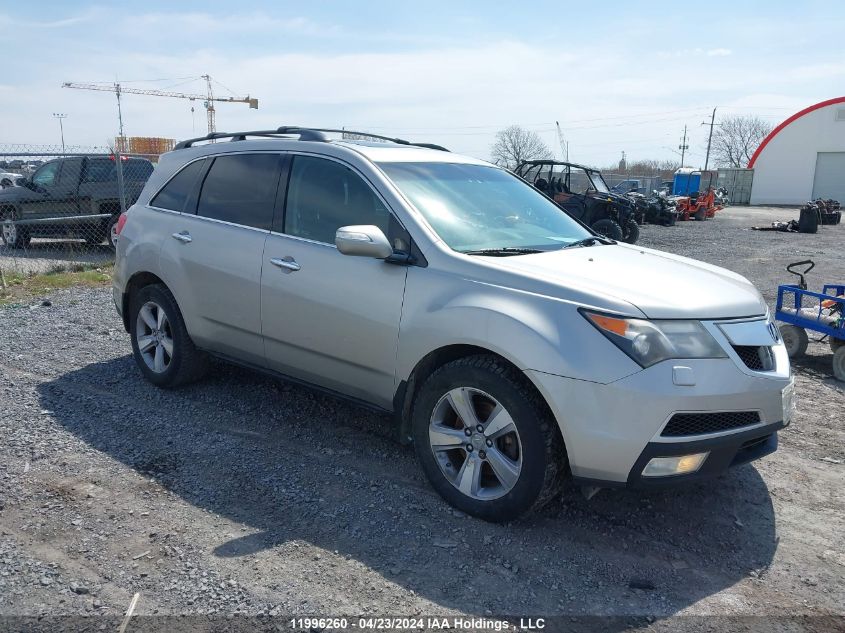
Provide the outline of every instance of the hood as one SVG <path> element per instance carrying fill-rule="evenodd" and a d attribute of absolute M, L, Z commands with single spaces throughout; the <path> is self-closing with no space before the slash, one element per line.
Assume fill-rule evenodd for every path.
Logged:
<path fill-rule="evenodd" d="M 494 259 L 498 267 L 557 287 L 560 297 L 566 299 L 568 290 L 630 304 L 650 319 L 717 319 L 764 315 L 767 311 L 767 305 L 755 287 L 742 276 L 722 268 L 664 252 L 628 245 L 619 244 L 567 249 L 545 253 Z"/>

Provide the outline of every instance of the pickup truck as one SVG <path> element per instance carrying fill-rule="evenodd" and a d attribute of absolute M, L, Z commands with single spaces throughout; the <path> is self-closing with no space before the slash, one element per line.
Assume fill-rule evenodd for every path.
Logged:
<path fill-rule="evenodd" d="M 0 190 L 0 219 L 3 241 L 8 248 L 27 248 L 32 237 L 68 237 L 85 239 L 89 244 L 99 244 L 106 241 L 113 249 L 117 235 L 114 229 L 121 211 L 115 155 L 64 157 L 45 162 L 29 178 L 19 179 L 16 186 Z M 134 203 L 153 171 L 153 165 L 149 160 L 132 157 L 121 157 L 125 208 Z"/>

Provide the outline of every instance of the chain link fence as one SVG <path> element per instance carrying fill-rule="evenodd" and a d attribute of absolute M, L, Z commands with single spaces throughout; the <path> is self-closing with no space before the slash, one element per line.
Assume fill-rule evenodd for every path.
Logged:
<path fill-rule="evenodd" d="M 77 271 L 111 265 L 114 261 L 115 229 L 120 213 L 134 203 L 154 169 L 155 155 L 122 154 L 105 147 L 54 147 L 0 144 L 0 227 L 3 233 L 0 248 L 0 270 L 3 274 L 0 282 L 6 287 L 8 278 L 64 271 Z"/>

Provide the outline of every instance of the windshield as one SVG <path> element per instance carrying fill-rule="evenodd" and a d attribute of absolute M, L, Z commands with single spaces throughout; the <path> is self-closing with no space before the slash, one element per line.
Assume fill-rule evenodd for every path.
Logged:
<path fill-rule="evenodd" d="M 608 193 L 609 189 L 600 172 L 591 171 L 587 172 L 593 184 L 593 188 L 597 191 L 601 193 Z"/>
<path fill-rule="evenodd" d="M 523 249 L 554 250 L 589 236 L 590 232 L 571 218 L 555 204 L 521 179 L 501 169 L 480 165 L 445 163 L 400 163 L 379 163 L 379 166 L 426 219 L 434 230 L 452 249 L 463 252 L 493 249 Z"/>

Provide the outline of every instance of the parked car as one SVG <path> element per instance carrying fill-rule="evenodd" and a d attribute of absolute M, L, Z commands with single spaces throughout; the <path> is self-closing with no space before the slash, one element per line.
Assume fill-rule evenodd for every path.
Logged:
<path fill-rule="evenodd" d="M 199 144 L 186 140 L 164 156 L 137 201 L 120 219 L 112 291 L 142 377 L 169 389 L 199 379 L 213 356 L 305 383 L 393 414 L 401 440 L 413 443 L 422 468 L 436 490 L 457 509 L 491 521 L 510 520 L 551 500 L 567 474 L 582 486 L 650 486 L 696 481 L 775 451 L 778 431 L 790 422 L 793 384 L 786 352 L 760 293 L 742 276 L 695 260 L 608 240 L 567 215 L 547 197 L 511 173 L 480 160 L 398 141 L 376 143 L 330 140 L 327 130 L 283 129 L 231 135 L 237 142 Z"/>
<path fill-rule="evenodd" d="M 641 180 L 635 179 L 628 179 L 614 185 L 610 190 L 615 193 L 622 195 L 629 193 L 641 193 L 643 189 Z"/>
<path fill-rule="evenodd" d="M 3 189 L 0 193 L 0 219 L 4 244 L 12 248 L 25 248 L 33 237 L 51 237 L 64 236 L 84 238 L 90 243 L 99 244 L 105 240 L 113 247 L 116 236 L 114 229 L 121 210 L 118 194 L 116 159 L 112 156 L 66 157 L 46 162 L 34 172 L 31 178 L 24 178 L 17 181 L 20 186 Z M 146 159 L 123 157 L 121 161 L 126 204 L 133 204 L 153 170 L 152 163 Z"/>
<path fill-rule="evenodd" d="M 22 175 L 18 173 L 8 172 L 0 172 L 0 189 L 4 189 L 10 187 L 16 186 L 18 180 L 22 178 Z"/>
<path fill-rule="evenodd" d="M 616 240 L 623 240 L 629 243 L 635 243 L 639 236 L 639 227 L 636 221 L 634 204 L 624 196 L 611 192 L 598 170 L 576 164 L 551 160 L 532 160 L 523 162 L 515 168 L 515 173 L 551 198 L 568 213 L 601 234 Z"/>

